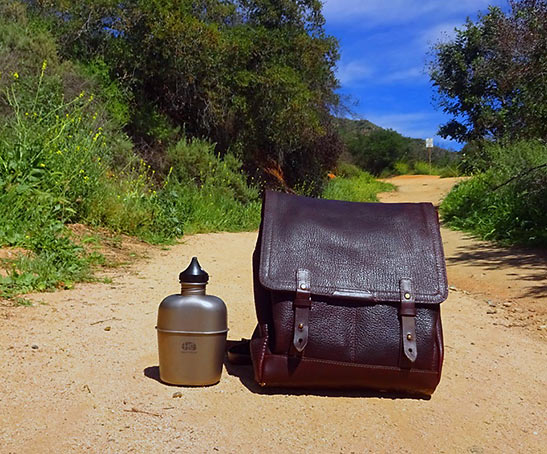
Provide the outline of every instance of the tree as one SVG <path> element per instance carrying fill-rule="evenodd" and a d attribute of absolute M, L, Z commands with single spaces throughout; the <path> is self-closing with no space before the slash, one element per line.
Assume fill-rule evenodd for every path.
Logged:
<path fill-rule="evenodd" d="M 438 92 L 438 103 L 443 110 L 454 118 L 440 127 L 439 134 L 445 138 L 450 137 L 461 142 L 472 141 L 529 138 L 547 139 L 547 2 L 543 0 L 510 0 L 510 10 L 505 14 L 500 8 L 492 7 L 474 23 L 469 18 L 461 29 L 456 29 L 456 37 L 450 42 L 437 44 L 432 51 L 434 55 L 430 65 L 430 78 Z"/>
<path fill-rule="evenodd" d="M 134 0 L 121 3 L 113 0 L 40 0 L 38 10 L 55 22 L 66 56 L 86 61 L 99 57 L 109 64 L 112 76 L 132 90 L 136 113 L 148 112 L 159 113 L 190 136 L 207 137 L 216 143 L 220 154 L 230 150 L 237 152 L 249 170 L 271 166 L 280 169 L 290 185 L 324 177 L 327 169 L 333 166 L 341 148 L 331 123 L 330 111 L 338 102 L 334 69 L 338 56 L 338 46 L 335 39 L 324 34 L 320 0 Z M 143 127 L 149 122 L 147 117 L 128 124 L 132 137 L 142 135 Z M 155 148 L 154 137 L 145 137 L 149 148 Z"/>
<path fill-rule="evenodd" d="M 409 140 L 393 130 L 389 129 L 376 129 L 367 134 L 358 134 L 349 141 L 348 146 L 348 150 L 354 157 L 358 165 L 375 174 L 379 174 L 382 170 L 392 168 L 395 162 L 399 160 L 403 160 L 408 157 L 410 145 Z"/>

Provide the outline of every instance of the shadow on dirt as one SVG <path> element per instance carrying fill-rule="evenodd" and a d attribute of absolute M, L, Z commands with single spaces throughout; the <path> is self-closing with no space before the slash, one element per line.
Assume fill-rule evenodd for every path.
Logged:
<path fill-rule="evenodd" d="M 143 372 L 146 377 L 154 380 L 160 383 L 164 384 L 165 383 L 161 381 L 159 373 L 159 366 L 151 366 L 146 368 L 145 368 Z"/>
<path fill-rule="evenodd" d="M 179 385 L 165 382 L 161 380 L 159 372 L 159 366 L 150 366 L 143 369 L 143 373 L 145 377 L 152 379 L 164 385 L 181 388 L 186 388 L 207 387 L 216 385 L 216 383 L 209 385 Z"/>
<path fill-rule="evenodd" d="M 479 244 L 461 246 L 450 256 L 446 258 L 447 265 L 452 265 L 463 264 L 485 268 L 487 270 L 501 270 L 509 268 L 518 268 L 521 273 L 509 273 L 508 276 L 514 276 L 515 280 L 527 281 L 531 284 L 526 290 L 527 295 L 539 298 L 547 296 L 547 251 L 533 249 L 512 247 L 504 248 L 484 243 L 477 243 Z"/>

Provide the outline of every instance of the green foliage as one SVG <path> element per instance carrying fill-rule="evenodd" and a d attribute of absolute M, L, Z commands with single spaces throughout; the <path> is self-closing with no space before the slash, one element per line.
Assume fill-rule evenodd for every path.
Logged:
<path fill-rule="evenodd" d="M 425 142 L 421 139 L 414 139 L 403 136 L 395 131 L 383 129 L 366 120 L 353 120 L 337 118 L 336 122 L 341 137 L 352 160 L 362 168 L 376 175 L 386 176 L 397 174 L 421 173 L 413 170 L 414 163 L 418 163 L 418 167 L 423 170 L 420 163 L 429 159 L 428 152 L 425 147 Z M 460 154 L 434 146 L 431 150 L 431 161 L 434 167 L 455 167 L 460 158 Z"/>
<path fill-rule="evenodd" d="M 109 160 L 109 145 L 92 109 L 92 98 L 82 94 L 68 102 L 63 101 L 61 79 L 46 74 L 47 65 L 44 60 L 38 79 L 20 76 L 18 72 L 13 73 L 11 82 L 1 98 L 10 111 L 0 124 L 0 213 L 3 223 L 0 232 L 0 245 L 20 247 L 30 252 L 5 264 L 8 274 L 0 282 L 3 297 L 34 289 L 41 290 L 67 285 L 71 282 L 90 278 L 90 267 L 99 257 L 85 253 L 83 249 L 72 242 L 64 226 L 66 222 L 88 220 L 95 214 L 91 207 L 99 192 L 106 193 L 106 164 Z"/>
<path fill-rule="evenodd" d="M 99 57 L 87 64 L 80 64 L 81 72 L 87 76 L 95 82 L 101 95 L 101 100 L 110 118 L 120 126 L 126 126 L 131 120 L 130 110 L 131 94 L 128 90 L 123 88 L 119 82 L 110 78 L 110 69 L 103 59 Z"/>
<path fill-rule="evenodd" d="M 3 259 L 0 296 L 13 298 L 21 292 L 71 287 L 75 281 L 92 279 L 93 267 L 105 260 L 98 254 L 85 252 L 83 240 L 75 241 L 66 225 L 79 222 L 137 236 L 151 242 L 168 242 L 182 234 L 223 230 L 232 231 L 256 229 L 260 220 L 259 190 L 242 170 L 260 168 L 278 170 L 279 182 L 317 196 L 324 189 L 326 171 L 334 168 L 341 145 L 331 123 L 330 110 L 337 102 L 333 69 L 338 56 L 336 42 L 324 34 L 320 2 L 316 0 L 270 2 L 261 0 L 178 2 L 132 2 L 131 7 L 110 0 L 67 2 L 26 2 L 37 15 L 28 15 L 23 2 L 0 0 L 0 219 L 0 247 L 12 247 L 21 252 L 16 259 Z M 336 178 L 327 184 L 325 196 L 368 201 L 387 187 L 348 165 L 340 170 L 350 178 Z M 58 55 L 57 43 L 48 30 L 54 30 L 62 44 L 62 59 Z"/>
<path fill-rule="evenodd" d="M 453 165 L 449 165 L 444 167 L 440 168 L 437 174 L 441 176 L 441 178 L 456 177 L 460 176 L 463 174 L 460 170 L 459 166 Z"/>
<path fill-rule="evenodd" d="M 338 163 L 336 170 L 336 174 L 338 177 L 353 178 L 360 176 L 363 172 L 359 167 L 353 164 L 346 162 L 342 161 Z"/>
<path fill-rule="evenodd" d="M 428 163 L 419 161 L 414 163 L 413 164 L 413 173 L 417 174 L 426 175 L 435 175 L 437 174 L 436 169 L 432 166 L 430 167 Z"/>
<path fill-rule="evenodd" d="M 377 197 L 377 193 L 391 191 L 395 189 L 393 185 L 376 180 L 373 176 L 366 172 L 360 171 L 358 175 L 349 178 L 339 177 L 333 179 L 328 182 L 324 191 L 322 197 L 326 199 L 351 201 L 356 202 L 373 202 L 378 201 Z"/>
<path fill-rule="evenodd" d="M 472 232 L 483 238 L 508 243 L 547 245 L 547 146 L 539 142 L 530 141 L 517 143 L 509 146 L 491 145 L 485 149 L 494 165 L 489 169 L 456 186 L 446 197 L 441 206 L 441 214 L 449 226 Z"/>
<path fill-rule="evenodd" d="M 16 1 L 0 0 L 0 90 L 4 90 L 6 86 L 10 84 L 14 73 L 23 78 L 36 75 L 36 67 L 38 69 L 45 59 L 53 66 L 57 66 L 58 62 L 56 41 L 43 27 L 30 26 L 23 3 Z"/>
<path fill-rule="evenodd" d="M 454 118 L 440 128 L 439 134 L 444 137 L 451 137 L 461 142 L 489 140 L 531 138 L 547 138 L 547 86 L 545 76 L 547 65 L 545 42 L 547 33 L 547 2 L 531 0 L 511 0 L 511 11 L 506 15 L 500 8 L 492 7 L 474 23 L 469 18 L 461 29 L 456 29 L 456 37 L 450 42 L 437 44 L 434 48 L 434 56 L 430 68 L 431 79 L 437 88 L 440 108 Z"/>
<path fill-rule="evenodd" d="M 173 228 L 180 236 L 183 232 L 177 230 L 177 225 L 184 225 L 186 233 L 194 233 L 218 231 L 239 231 L 256 229 L 260 221 L 260 201 L 258 189 L 248 185 L 245 177 L 241 170 L 242 163 L 230 153 L 221 158 L 215 151 L 214 145 L 202 140 L 195 139 L 189 140 L 183 139 L 168 150 L 167 154 L 171 169 L 168 179 L 159 197 L 164 213 L 168 213 L 175 222 Z"/>
<path fill-rule="evenodd" d="M 375 174 L 379 174 L 384 168 L 390 168 L 393 163 L 405 157 L 408 151 L 407 143 L 401 135 L 395 131 L 379 129 L 372 132 L 366 135 L 358 135 L 349 145 L 350 151 L 355 157 L 357 164 Z"/>
<path fill-rule="evenodd" d="M 245 175 L 241 172 L 242 162 L 231 154 L 226 154 L 222 159 L 219 154 L 215 155 L 215 146 L 208 142 L 197 139 L 188 140 L 183 139 L 167 151 L 168 161 L 172 169 L 171 177 L 176 179 L 181 184 L 191 183 L 199 188 L 214 186 L 224 188 L 228 196 L 236 201 L 244 204 L 258 200 L 258 189 L 248 186 Z"/>
<path fill-rule="evenodd" d="M 51 23 L 61 42 L 64 56 L 88 62 L 104 61 L 110 70 L 110 74 L 132 92 L 132 117 L 127 130 L 140 146 L 144 147 L 149 161 L 160 162 L 165 148 L 180 139 L 176 129 L 191 137 L 208 137 L 217 144 L 217 150 L 223 155 L 229 150 L 239 149 L 246 168 L 261 176 L 259 169 L 279 166 L 289 186 L 306 183 L 320 189 L 322 175 L 334 165 L 341 148 L 331 124 L 330 111 L 338 102 L 334 69 L 338 56 L 336 40 L 324 34 L 320 2 L 316 0 L 293 1 L 233 0 L 167 1 L 155 2 L 139 0 L 128 4 L 106 0 L 65 1 L 36 2 L 33 9 Z M 167 119 L 164 125 L 172 127 L 149 128 L 148 116 L 154 120 Z"/>
<path fill-rule="evenodd" d="M 120 128 L 124 121 L 123 97 L 115 84 L 109 83 L 100 65 L 93 69 L 86 67 L 79 74 L 74 66 L 60 62 L 48 47 L 51 62 L 40 61 L 32 74 L 31 69 L 36 59 L 34 55 L 27 61 L 25 52 L 35 48 L 31 45 L 24 49 L 12 45 L 0 48 L 0 59 L 11 62 L 14 52 L 19 55 L 24 72 L 15 67 L 9 75 L 4 73 L 0 102 L 4 114 L 0 123 L 0 246 L 17 247 L 22 253 L 17 258 L 2 260 L 2 268 L 8 274 L 0 278 L 0 297 L 12 297 L 22 292 L 72 286 L 73 282 L 92 279 L 92 267 L 104 260 L 97 253 L 88 253 L 72 239 L 66 223 L 80 222 L 138 236 L 152 242 L 166 242 L 186 232 L 252 229 L 258 226 L 260 211 L 258 191 L 248 186 L 241 170 L 241 162 L 229 153 L 222 158 L 214 153 L 214 147 L 205 141 L 181 141 L 168 156 L 178 168 L 166 179 L 157 176 L 151 166 L 135 156 L 130 142 Z M 193 162 L 200 157 L 202 165 L 198 169 L 208 174 L 200 182 L 184 177 L 184 172 L 192 170 Z M 31 40 L 32 28 L 27 23 L 0 23 L 0 30 L 19 26 L 19 32 Z M 77 87 L 92 87 L 98 90 L 97 96 L 81 91 L 72 98 L 66 96 Z"/>
<path fill-rule="evenodd" d="M 400 161 L 396 162 L 395 162 L 393 166 L 394 172 L 397 175 L 404 175 L 409 174 L 411 173 L 411 169 L 410 165 L 406 162 Z"/>
<path fill-rule="evenodd" d="M 428 162 L 422 161 L 413 161 L 409 162 L 399 161 L 394 164 L 393 174 L 398 175 L 406 175 L 410 174 L 421 175 L 437 175 L 443 177 L 455 177 L 461 175 L 461 173 L 457 164 L 441 166 L 432 163 L 431 166 Z M 392 174 L 388 172 L 385 172 L 386 177 Z"/>

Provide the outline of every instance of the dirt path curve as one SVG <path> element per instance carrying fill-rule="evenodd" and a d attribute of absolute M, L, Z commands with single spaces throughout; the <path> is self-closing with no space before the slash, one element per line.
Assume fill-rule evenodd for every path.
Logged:
<path fill-rule="evenodd" d="M 39 303 L 33 307 L 1 308 L 0 355 L 0 452 L 13 453 L 117 452 L 246 453 L 399 453 L 541 453 L 547 445 L 546 421 L 547 385 L 546 340 L 536 326 L 545 310 L 545 281 L 540 257 L 529 252 L 527 257 L 503 258 L 500 252 L 443 229 L 452 291 L 443 306 L 446 354 L 442 380 L 431 400 L 396 399 L 347 393 L 290 394 L 265 392 L 253 384 L 249 366 L 230 367 L 218 385 L 205 388 L 179 388 L 162 384 L 157 379 L 156 335 L 154 329 L 157 306 L 163 297 L 178 290 L 177 273 L 196 254 L 211 276 L 210 293 L 222 296 L 228 304 L 231 340 L 250 335 L 255 322 L 251 290 L 250 258 L 257 233 L 196 235 L 169 249 L 151 248 L 148 259 L 125 270 L 118 270 L 112 285 L 98 284 L 78 285 L 74 290 L 34 296 Z M 455 182 L 431 177 L 394 179 L 400 192 L 383 196 L 383 201 L 435 200 Z M 489 295 L 489 286 L 497 277 L 509 287 Z M 517 317 L 533 308 L 531 323 L 516 323 Z M 488 306 L 479 290 L 493 300 Z M 174 391 L 182 391 L 182 398 L 172 398 Z"/>

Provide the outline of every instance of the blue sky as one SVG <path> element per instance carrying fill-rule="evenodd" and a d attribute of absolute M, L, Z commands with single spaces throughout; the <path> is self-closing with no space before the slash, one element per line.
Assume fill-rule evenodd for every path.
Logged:
<path fill-rule="evenodd" d="M 489 5 L 506 6 L 506 0 L 324 0 L 323 12 L 326 19 L 325 30 L 339 40 L 341 57 L 337 69 L 337 75 L 341 85 L 340 94 L 351 97 L 350 108 L 358 118 L 365 118 L 385 128 L 391 128 L 407 136 L 418 138 L 434 137 L 435 144 L 459 150 L 462 145 L 441 138 L 435 135 L 440 124 L 444 123 L 448 117 L 435 107 L 433 96 L 435 92 L 427 74 L 428 53 L 432 45 L 441 40 L 447 40 L 454 36 L 454 28 L 463 24 L 468 16 L 475 20 L 478 11 L 486 11 Z"/>

